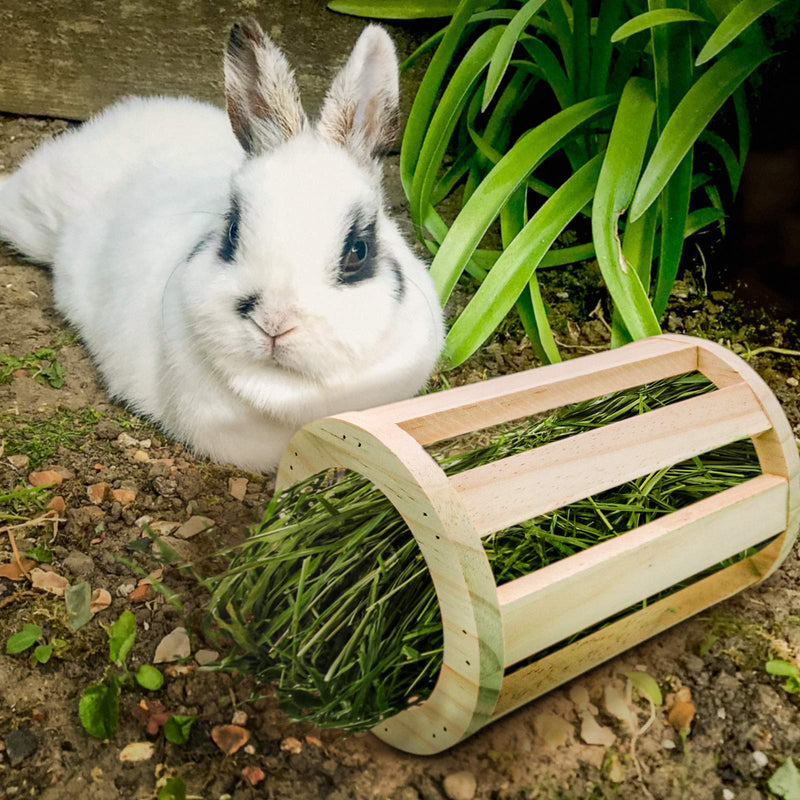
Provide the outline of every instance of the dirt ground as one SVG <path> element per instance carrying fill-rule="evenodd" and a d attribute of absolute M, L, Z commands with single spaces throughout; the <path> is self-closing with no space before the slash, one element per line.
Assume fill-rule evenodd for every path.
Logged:
<path fill-rule="evenodd" d="M 117 558 L 124 557 L 148 573 L 161 568 L 141 530 L 145 521 L 181 524 L 196 516 L 208 517 L 224 541 L 238 537 L 271 493 L 272 479 L 192 458 L 183 448 L 108 400 L 79 341 L 54 313 L 48 274 L 0 248 L 0 354 L 22 357 L 48 347 L 65 370 L 62 387 L 53 370 L 34 377 L 53 357 L 20 361 L 0 387 L 0 494 L 28 485 L 29 472 L 53 469 L 61 483 L 25 503 L 4 503 L 0 513 L 31 519 L 56 495 L 64 500 L 63 523 L 15 530 L 19 550 L 46 546 L 53 558 L 38 568 L 108 591 L 112 603 L 76 632 L 67 625 L 64 599 L 36 588 L 27 580 L 0 580 L 0 798 L 151 798 L 174 774 L 185 780 L 188 796 L 212 799 L 234 798 L 438 800 L 442 798 L 577 798 L 751 800 L 768 796 L 766 781 L 788 756 L 800 757 L 800 699 L 763 669 L 770 656 L 792 660 L 800 655 L 800 563 L 795 552 L 769 581 L 648 642 L 498 722 L 449 752 L 425 759 L 396 752 L 368 733 L 347 737 L 288 721 L 269 698 L 248 701 L 253 686 L 232 676 L 198 670 L 195 655 L 209 645 L 202 632 L 202 599 L 187 592 L 182 612 L 139 584 L 139 575 Z M 124 690 L 117 731 L 106 743 L 89 737 L 80 725 L 77 702 L 84 687 L 101 679 L 108 667 L 106 628 L 127 608 L 134 612 L 138 628 L 129 666 L 151 663 L 161 638 L 181 625 L 189 631 L 192 655 L 182 664 L 166 665 L 164 688 Z M 775 319 L 722 286 L 705 295 L 701 281 L 689 274 L 677 285 L 666 327 L 723 341 L 738 351 L 760 347 L 797 349 L 800 339 L 795 322 Z M 579 354 L 608 346 L 606 329 L 595 307 L 601 295 L 595 272 L 588 266 L 580 276 L 555 270 L 544 279 L 558 335 L 566 351 Z M 624 691 L 626 672 L 648 672 L 671 696 L 645 732 L 637 736 L 608 710 L 608 691 Z M 501 333 L 449 381 L 467 382 L 532 366 L 531 350 L 511 332 Z M 751 360 L 781 399 L 796 432 L 800 434 L 799 359 L 766 351 Z M 0 165 L 7 171 L 41 138 L 64 128 L 65 122 L 0 117 Z M 151 736 L 132 711 L 143 701 L 161 701 L 167 713 L 197 716 L 187 744 L 168 743 L 161 731 Z M 45 665 L 4 651 L 7 638 L 30 622 L 40 625 L 45 639 L 66 642 Z M 249 742 L 234 755 L 224 755 L 211 736 L 213 727 L 235 721 L 249 732 Z M 183 556 L 196 561 L 214 549 L 208 532 L 185 539 L 169 536 Z M 152 758 L 121 762 L 122 749 L 133 742 L 152 742 Z M 674 709 L 680 701 L 696 709 L 688 735 L 680 737 Z M 187 587 L 174 569 L 164 568 L 162 582 L 178 591 Z M 9 536 L 0 533 L 0 565 L 12 560 Z M 633 700 L 638 727 L 648 719 L 648 702 Z M 92 501 L 86 487 L 105 486 Z M 393 204 L 402 204 L 394 179 Z"/>

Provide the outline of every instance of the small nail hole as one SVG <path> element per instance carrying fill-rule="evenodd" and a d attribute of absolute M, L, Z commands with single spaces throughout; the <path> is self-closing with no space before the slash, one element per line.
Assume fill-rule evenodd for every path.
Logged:
<path fill-rule="evenodd" d="M 344 440 L 346 439 L 346 435 L 342 435 L 342 439 Z"/>
<path fill-rule="evenodd" d="M 296 452 L 294 454 L 297 458 L 298 454 L 297 452 Z"/>
<path fill-rule="evenodd" d="M 427 512 L 423 512 L 423 516 L 426 517 L 428 516 Z"/>
<path fill-rule="evenodd" d="M 468 661 L 465 662 L 467 666 L 470 666 L 470 661 L 466 660 Z"/>
<path fill-rule="evenodd" d="M 362 447 L 362 443 L 360 442 L 358 442 L 358 446 L 359 448 Z"/>
<path fill-rule="evenodd" d="M 289 467 L 290 470 L 293 470 L 293 466 L 291 464 Z"/>
<path fill-rule="evenodd" d="M 435 537 L 438 541 L 440 538 L 440 536 L 439 535 L 435 535 Z"/>
<path fill-rule="evenodd" d="M 462 633 L 465 635 L 467 635 L 467 631 L 464 629 L 462 629 Z"/>

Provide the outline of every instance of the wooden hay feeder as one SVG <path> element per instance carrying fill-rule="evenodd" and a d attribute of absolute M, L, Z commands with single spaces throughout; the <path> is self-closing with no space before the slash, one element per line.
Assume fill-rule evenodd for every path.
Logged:
<path fill-rule="evenodd" d="M 662 335 L 610 351 L 372 409 L 316 420 L 294 434 L 278 472 L 278 490 L 334 466 L 361 472 L 392 501 L 412 531 L 435 584 L 444 631 L 443 667 L 430 698 L 380 723 L 372 732 L 391 745 L 414 754 L 431 754 L 446 749 L 523 704 L 705 608 L 765 579 L 784 560 L 795 539 L 800 518 L 800 464 L 792 431 L 773 393 L 746 363 L 719 345 L 691 337 Z M 739 439 L 752 438 L 763 474 L 513 581 L 496 586 L 481 537 Z M 448 478 L 423 445 L 661 379 L 699 370 L 716 385 L 715 391 L 534 449 Z M 758 544 L 756 553 L 537 659 L 531 657 L 645 599 Z"/>

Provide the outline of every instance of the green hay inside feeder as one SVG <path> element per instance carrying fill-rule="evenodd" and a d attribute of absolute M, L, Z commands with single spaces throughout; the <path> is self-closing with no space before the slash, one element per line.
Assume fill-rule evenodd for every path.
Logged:
<path fill-rule="evenodd" d="M 337 479 L 323 472 L 273 498 L 245 543 L 228 551 L 229 565 L 225 573 L 206 582 L 213 592 L 209 612 L 214 625 L 229 635 L 233 643 L 221 667 L 253 675 L 260 683 L 273 683 L 281 707 L 293 718 L 348 731 L 364 730 L 431 694 L 442 661 L 442 628 L 433 585 L 414 538 L 390 501 L 361 475 L 350 472 Z M 507 582 L 760 474 L 752 442 L 745 440 L 667 468 L 489 536 L 483 542 L 497 582 Z M 530 420 L 500 435 L 492 444 L 458 455 L 435 458 L 450 475 L 706 392 L 713 387 L 703 376 L 691 374 L 569 406 L 546 418 Z"/>

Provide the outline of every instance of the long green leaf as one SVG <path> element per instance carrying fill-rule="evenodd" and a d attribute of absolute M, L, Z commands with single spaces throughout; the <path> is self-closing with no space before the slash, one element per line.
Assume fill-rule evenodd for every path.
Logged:
<path fill-rule="evenodd" d="M 687 237 L 716 222 L 720 222 L 724 220 L 725 216 L 724 212 L 720 209 L 712 207 L 707 207 L 692 211 L 687 217 L 685 232 L 685 236 Z"/>
<path fill-rule="evenodd" d="M 553 92 L 561 108 L 565 108 L 573 104 L 572 86 L 558 59 L 549 46 L 536 37 L 524 36 L 519 40 L 535 63 L 541 69 L 544 78 Z"/>
<path fill-rule="evenodd" d="M 544 4 L 545 0 L 528 0 L 524 6 L 520 9 L 505 30 L 497 45 L 488 70 L 481 111 L 485 111 L 489 105 L 505 73 L 518 40 L 524 31 L 531 18 Z"/>
<path fill-rule="evenodd" d="M 648 11 L 638 15 L 627 21 L 616 29 L 611 37 L 611 42 L 618 42 L 632 35 L 657 26 L 677 22 L 708 22 L 704 18 L 685 9 L 671 8 L 662 8 Z"/>
<path fill-rule="evenodd" d="M 437 46 L 444 36 L 448 28 L 446 27 L 431 36 L 419 45 L 400 65 L 400 71 L 403 72 L 410 68 L 423 54 Z M 511 20 L 515 15 L 516 11 L 500 9 L 476 13 L 472 15 L 468 21 L 467 25 L 470 26 L 482 21 L 495 20 Z"/>
<path fill-rule="evenodd" d="M 488 63 L 505 26 L 491 27 L 477 39 L 463 57 L 440 99 L 424 138 L 416 165 L 409 197 L 409 210 L 413 221 L 418 224 L 430 198 L 447 145 L 473 87 Z"/>
<path fill-rule="evenodd" d="M 714 57 L 719 53 L 762 15 L 781 2 L 781 0 L 741 0 L 720 23 L 706 42 L 697 57 L 695 65 L 700 66 Z"/>
<path fill-rule="evenodd" d="M 642 214 L 659 195 L 667 182 L 703 130 L 728 97 L 734 92 L 753 71 L 770 57 L 769 53 L 741 49 L 726 54 L 695 82 L 673 113 L 663 130 L 643 174 L 633 200 L 630 215 L 633 220 Z"/>
<path fill-rule="evenodd" d="M 547 310 L 542 297 L 535 271 L 529 282 L 527 290 L 523 292 L 516 305 L 519 314 L 522 310 L 521 320 L 532 313 L 539 347 L 542 352 L 541 358 L 546 363 L 556 363 L 561 361 L 561 357 L 557 347 L 547 316 Z M 531 333 L 531 326 L 527 325 L 526 330 L 530 339 Z"/>
<path fill-rule="evenodd" d="M 455 12 L 458 5 L 458 0 L 331 0 L 327 6 L 329 10 L 343 14 L 380 19 L 420 19 L 452 16 Z"/>
<path fill-rule="evenodd" d="M 410 197 L 414 173 L 422 143 L 436 105 L 436 101 L 442 81 L 457 48 L 464 30 L 475 10 L 480 4 L 481 0 L 462 0 L 445 32 L 441 43 L 432 58 L 415 96 L 406 125 L 403 138 L 400 159 L 401 180 L 406 196 Z"/>
<path fill-rule="evenodd" d="M 736 196 L 742 172 L 742 166 L 739 162 L 735 153 L 727 141 L 717 134 L 711 131 L 707 130 L 700 135 L 699 140 L 707 144 L 715 150 L 720 157 L 726 170 L 733 196 Z"/>
<path fill-rule="evenodd" d="M 506 248 L 451 329 L 446 340 L 443 356 L 446 366 L 452 367 L 462 363 L 490 336 L 517 300 L 541 260 L 564 229 L 585 204 L 591 200 L 600 171 L 602 156 L 598 155 L 572 176 L 548 199 Z"/>
<path fill-rule="evenodd" d="M 572 80 L 574 67 L 573 58 L 573 38 L 571 26 L 560 0 L 547 0 L 546 11 L 553 26 L 554 36 L 562 55 L 563 62 L 568 78 Z"/>
<path fill-rule="evenodd" d="M 446 301 L 473 251 L 514 190 L 524 181 L 537 164 L 560 145 L 564 138 L 582 124 L 610 108 L 617 99 L 613 94 L 587 100 L 560 111 L 520 138 L 487 176 L 459 214 L 432 263 L 430 272 L 442 304 Z"/>
<path fill-rule="evenodd" d="M 637 272 L 624 261 L 618 231 L 618 217 L 628 205 L 641 169 L 655 112 L 655 103 L 652 83 L 642 78 L 630 78 L 620 100 L 599 177 L 592 212 L 592 229 L 597 258 L 605 283 L 628 331 L 636 339 L 658 334 L 661 330 Z"/>
<path fill-rule="evenodd" d="M 600 5 L 596 32 L 594 37 L 590 81 L 590 95 L 595 96 L 608 91 L 609 68 L 613 49 L 612 33 L 618 22 L 622 4 L 622 0 L 605 0 Z"/>

